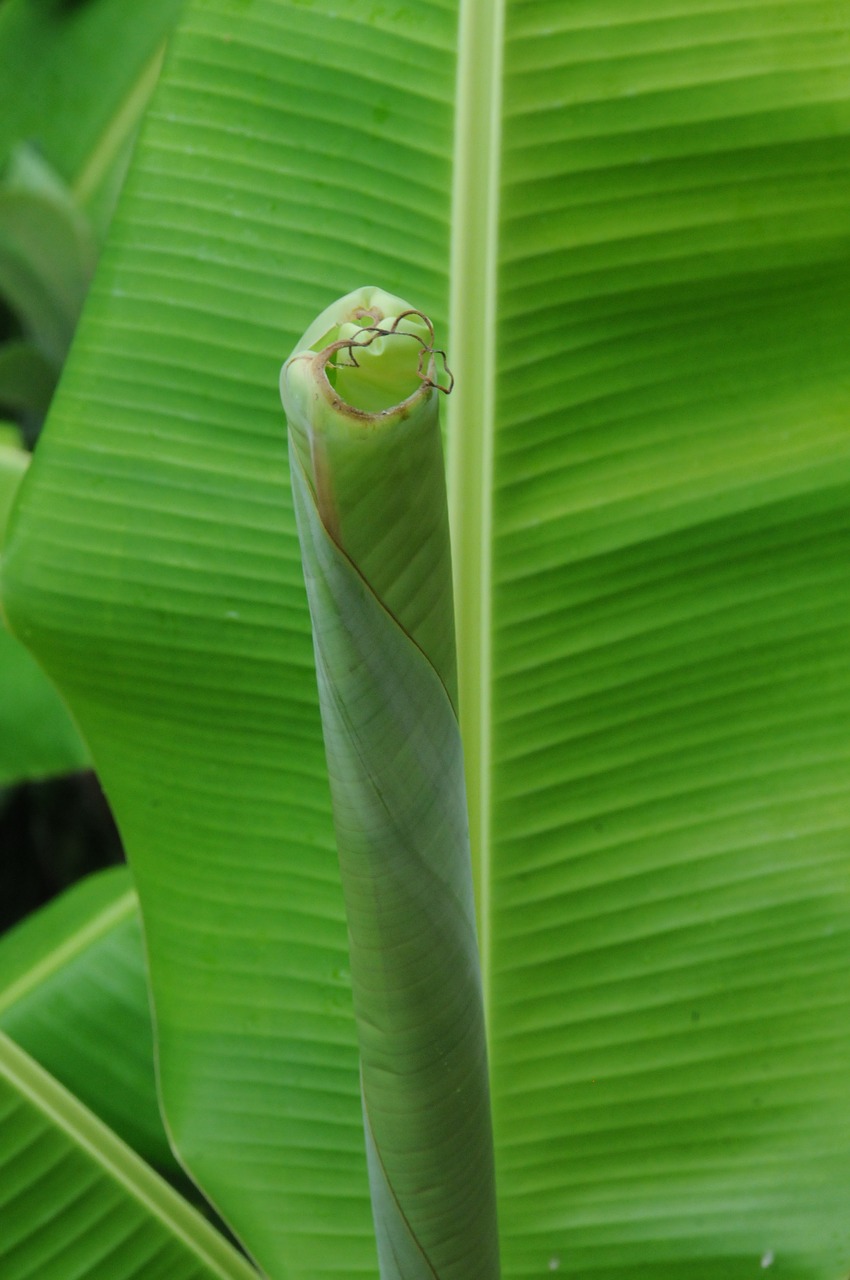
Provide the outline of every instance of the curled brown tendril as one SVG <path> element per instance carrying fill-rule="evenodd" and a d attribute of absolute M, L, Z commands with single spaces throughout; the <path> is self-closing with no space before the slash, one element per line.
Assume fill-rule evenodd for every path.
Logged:
<path fill-rule="evenodd" d="M 326 365 L 337 351 L 347 351 L 349 359 L 335 361 L 337 367 L 360 368 L 354 350 L 370 346 L 378 337 L 393 336 L 414 339 L 420 346 L 416 374 L 423 384 L 445 394 L 450 394 L 454 385 L 454 376 L 448 366 L 446 352 L 433 346 L 434 330 L 429 317 L 417 310 L 411 309 L 396 316 L 389 328 L 382 328 L 380 324 L 365 325 L 351 338 L 339 340 L 328 345 L 322 353 L 322 363 Z M 398 329 L 400 322 L 409 317 L 415 317 L 424 323 L 428 331 L 430 343 L 416 334 Z M 441 359 L 443 372 L 448 380 L 448 385 L 440 385 L 436 357 Z M 360 318 L 375 319 L 365 313 Z M 368 335 L 361 340 L 359 335 Z"/>

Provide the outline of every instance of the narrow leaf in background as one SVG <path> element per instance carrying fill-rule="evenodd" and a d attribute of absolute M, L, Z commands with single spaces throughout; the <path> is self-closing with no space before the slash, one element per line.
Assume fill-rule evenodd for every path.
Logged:
<path fill-rule="evenodd" d="M 95 239 L 87 219 L 79 209 L 65 183 L 31 147 L 22 144 L 13 148 L 0 182 L 0 295 L 18 320 L 24 334 L 54 364 L 56 376 L 70 344 L 96 261 Z"/>
<path fill-rule="evenodd" d="M 2 550 L 9 516 L 18 487 L 30 463 L 30 455 L 23 448 L 19 432 L 13 425 L 0 422 L 0 550 Z"/>
<path fill-rule="evenodd" d="M 8 632 L 0 608 L 0 786 L 84 767 L 89 763 L 88 753 L 59 694 L 21 643 Z M 0 556 L 2 552 L 12 503 L 30 462 L 30 454 L 23 448 L 19 434 L 13 427 L 0 424 Z"/>
<path fill-rule="evenodd" d="M 142 6 L 128 5 L 119 0 L 85 0 L 81 3 L 32 3 L 28 0 L 5 0 L 0 9 L 0 168 L 16 144 L 27 143 L 36 148 L 72 189 L 75 198 L 102 231 L 108 225 L 143 108 L 157 79 L 166 40 L 183 5 L 183 0 L 150 0 Z"/>
<path fill-rule="evenodd" d="M 0 1270 L 5 1280 L 69 1280 L 69 1276 L 93 1280 L 256 1280 L 256 1272 L 223 1236 L 28 1055 L 0 1031 L 0 1127 L 4 1136 L 0 1149 Z"/>

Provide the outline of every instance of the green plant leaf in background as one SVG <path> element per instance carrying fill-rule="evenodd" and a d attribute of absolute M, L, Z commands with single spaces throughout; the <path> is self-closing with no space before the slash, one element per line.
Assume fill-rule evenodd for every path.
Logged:
<path fill-rule="evenodd" d="M 10 341 L 0 346 L 0 410 L 17 412 L 31 437 L 36 433 L 64 360 L 94 265 L 97 243 L 105 232 L 125 172 L 142 112 L 159 73 L 165 39 L 179 11 L 180 0 L 159 0 L 136 11 L 113 0 L 90 0 L 80 5 L 32 5 L 23 0 L 8 0 L 0 14 L 0 302 L 15 321 Z"/>
<path fill-rule="evenodd" d="M 182 0 L 150 0 L 142 6 L 129 6 L 118 0 L 84 0 L 83 4 L 51 0 L 33 5 L 29 0 L 5 0 L 0 9 L 0 169 L 5 165 L 14 147 L 23 142 L 33 145 L 72 190 L 75 199 L 102 233 L 108 224 L 143 110 L 158 75 L 165 42 L 182 7 Z"/>
<path fill-rule="evenodd" d="M 30 457 L 23 447 L 19 432 L 12 424 L 0 422 L 0 548 L 2 548 L 6 527 L 16 492 L 30 462 Z"/>
<path fill-rule="evenodd" d="M 161 1121 L 156 1097 L 153 1041 L 136 896 L 126 868 L 116 868 L 86 878 L 0 938 L 0 1028 L 160 1173 L 172 1178 L 180 1176 Z"/>
<path fill-rule="evenodd" d="M 61 697 L 30 654 L 0 623 L 0 757 L 0 784 L 9 785 L 22 780 L 39 779 L 87 767 L 90 763 L 89 753 L 76 728 Z"/>
<path fill-rule="evenodd" d="M 47 1280 L 199 1280 L 250 1280 L 258 1274 L 224 1238 L 31 1058 L 0 1031 L 0 1121 L 4 1135 L 0 1156 L 0 1264 L 5 1280 L 28 1280 L 33 1274 Z"/>
<path fill-rule="evenodd" d="M 0 295 L 19 320 L 25 335 L 54 366 L 57 377 L 70 343 L 95 264 L 96 252 L 93 233 L 63 182 L 31 148 L 21 145 L 13 149 L 0 185 Z"/>
<path fill-rule="evenodd" d="M 88 753 L 59 695 L 40 669 L 31 655 L 6 629 L 0 611 L 0 786 L 26 778 L 36 778 L 84 767 L 89 761 Z M 14 496 L 29 464 L 30 456 L 22 447 L 19 435 L 13 427 L 0 425 L 0 553 L 3 547 L 6 525 Z"/>
<path fill-rule="evenodd" d="M 761 0 L 729 9 L 710 0 L 398 4 L 201 0 L 187 5 L 39 455 L 20 493 L 3 575 L 8 617 L 61 687 L 87 735 L 135 866 L 149 951 L 167 1117 L 184 1159 L 272 1277 L 374 1275 L 343 916 L 276 386 L 278 365 L 312 315 L 366 278 L 413 301 L 445 329 L 457 382 L 449 424 L 449 475 L 458 580 L 460 681 L 489 1033 L 504 1274 L 518 1280 L 555 1273 L 573 1280 L 743 1280 L 768 1268 L 793 1280 L 842 1280 L 850 1268 L 850 1072 L 846 630 L 850 615 L 850 376 L 846 342 L 850 305 L 850 12 L 831 0 Z"/>

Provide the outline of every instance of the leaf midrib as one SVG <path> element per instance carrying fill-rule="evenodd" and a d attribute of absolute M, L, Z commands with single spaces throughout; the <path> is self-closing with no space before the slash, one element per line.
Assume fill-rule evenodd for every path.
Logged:
<path fill-rule="evenodd" d="M 101 1122 L 9 1038 L 0 1031 L 0 1072 L 20 1095 L 25 1098 L 55 1126 L 62 1131 L 134 1199 L 156 1218 L 221 1280 L 256 1280 L 256 1272 L 210 1224 Z"/>
<path fill-rule="evenodd" d="M 84 952 L 96 942 L 129 917 L 137 910 L 136 890 L 130 889 L 96 914 L 50 950 L 17 979 L 0 991 L 0 1015 Z"/>
<path fill-rule="evenodd" d="M 454 566 L 461 723 L 465 757 L 485 1009 L 489 1026 L 491 881 L 490 816 L 491 728 L 492 494 L 496 353 L 496 314 L 504 0 L 460 0 L 450 270 L 449 280 L 450 362 L 457 382 L 448 403 L 449 442 L 448 478 Z"/>
<path fill-rule="evenodd" d="M 143 108 L 148 101 L 159 77 L 166 50 L 166 41 L 163 40 L 153 55 L 141 69 L 127 91 L 72 184 L 72 191 L 79 204 L 84 206 L 91 199 L 133 131 L 138 126 Z"/>

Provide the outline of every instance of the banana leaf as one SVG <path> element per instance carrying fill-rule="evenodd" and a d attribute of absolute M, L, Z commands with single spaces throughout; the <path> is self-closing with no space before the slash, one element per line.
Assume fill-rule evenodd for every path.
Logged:
<path fill-rule="evenodd" d="M 136 895 L 126 868 L 115 868 L 89 876 L 0 937 L 0 1028 L 148 1163 L 171 1180 L 182 1179 L 163 1128 L 156 1095 L 153 1040 Z"/>
<path fill-rule="evenodd" d="M 719 7 L 704 0 L 400 4 L 189 1 L 158 89 L 46 435 L 19 497 L 3 572 L 4 607 L 82 723 L 135 866 L 150 960 L 166 1115 L 183 1158 L 271 1277 L 375 1276 L 345 921 L 277 384 L 279 365 L 311 319 L 336 297 L 371 280 L 431 315 L 458 383 L 448 403 L 447 456 L 456 581 L 459 687 L 490 1060 L 503 1273 L 514 1280 L 556 1273 L 574 1280 L 743 1280 L 768 1268 L 797 1280 L 842 1280 L 850 1268 L 850 1027 L 847 760 L 850 485 L 847 330 L 850 306 L 850 13 L 829 0 Z"/>
<path fill-rule="evenodd" d="M 0 1264 L 5 1280 L 24 1280 L 36 1274 L 44 1280 L 142 1280 L 250 1280 L 258 1274 L 224 1238 L 4 1033 L 0 1032 L 0 1122 L 4 1138 L 0 1151 Z"/>

